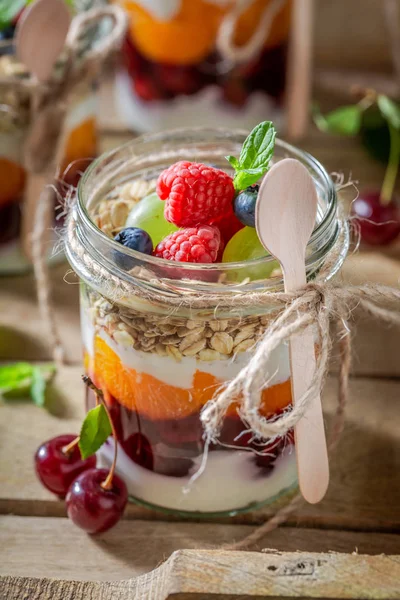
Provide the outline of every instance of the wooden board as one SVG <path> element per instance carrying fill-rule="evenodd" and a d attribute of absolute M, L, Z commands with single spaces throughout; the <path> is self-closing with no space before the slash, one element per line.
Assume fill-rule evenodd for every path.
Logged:
<path fill-rule="evenodd" d="M 139 576 L 155 568 L 175 551 L 181 549 L 211 549 L 243 538 L 253 530 L 251 525 L 195 523 L 182 522 L 176 523 L 135 520 L 123 520 L 113 529 L 96 537 L 88 536 L 75 528 L 64 518 L 23 517 L 19 516 L 1 516 L 0 521 L 0 573 L 15 576 L 67 578 L 82 580 L 117 580 Z M 299 527 L 283 527 L 268 534 L 255 549 L 273 548 L 282 551 L 359 553 L 373 555 L 380 554 L 384 548 L 386 554 L 398 554 L 400 547 L 400 535 L 395 534 L 314 529 Z M 40 552 L 38 552 L 38 541 L 40 537 Z"/>
<path fill-rule="evenodd" d="M 26 598 L 30 600 L 124 600 L 133 599 L 159 600 L 172 599 L 179 600 L 220 598 L 226 600 L 255 598 L 276 600 L 280 598 L 306 600 L 345 600 L 364 599 L 397 600 L 400 592 L 400 556 L 372 556 L 336 554 L 294 553 L 271 551 L 260 553 L 226 552 L 219 550 L 207 551 L 180 550 L 173 553 L 169 559 L 148 575 L 123 581 L 101 582 L 52 581 L 48 579 L 8 578 L 0 579 L 0 598 L 11 600 Z"/>

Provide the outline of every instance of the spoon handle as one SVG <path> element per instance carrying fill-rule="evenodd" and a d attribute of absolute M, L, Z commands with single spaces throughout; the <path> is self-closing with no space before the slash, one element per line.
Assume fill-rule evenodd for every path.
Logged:
<path fill-rule="evenodd" d="M 323 418 L 320 394 L 316 393 L 310 400 L 305 413 L 295 427 L 295 439 L 298 474 L 300 491 L 307 502 L 314 504 L 320 501 L 325 495 L 329 482 L 329 466 Z M 308 327 L 304 332 L 294 335 L 290 339 L 290 353 L 292 392 L 294 405 L 304 395 L 311 384 L 316 365 L 315 352 L 315 341 L 312 327 Z M 285 274 L 285 291 L 291 292 L 306 284 L 306 276 L 303 262 L 302 268 L 297 269 L 290 274 Z"/>

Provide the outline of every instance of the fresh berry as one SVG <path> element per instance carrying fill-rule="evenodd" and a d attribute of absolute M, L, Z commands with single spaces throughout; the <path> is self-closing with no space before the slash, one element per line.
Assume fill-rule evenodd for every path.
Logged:
<path fill-rule="evenodd" d="M 231 212 L 221 218 L 214 220 L 210 224 L 216 227 L 220 230 L 222 240 L 225 246 L 234 235 L 244 227 L 244 226 L 237 218 L 232 210 Z M 222 243 L 221 245 L 220 251 L 223 250 Z"/>
<path fill-rule="evenodd" d="M 254 185 L 248 187 L 239 193 L 234 200 L 233 206 L 236 217 L 245 225 L 251 227 L 255 227 L 255 208 L 259 189 L 259 185 Z"/>
<path fill-rule="evenodd" d="M 166 201 L 164 213 L 166 220 L 182 227 L 191 227 L 203 224 L 207 224 L 212 220 L 225 215 L 231 210 L 231 206 L 234 195 L 233 179 L 225 172 L 200 163 L 194 163 L 186 161 L 181 161 L 174 164 L 160 174 L 157 184 L 157 192 L 160 199 Z"/>
<path fill-rule="evenodd" d="M 108 469 L 97 469 L 93 468 L 84 472 L 75 479 L 68 491 L 66 498 L 67 513 L 69 518 L 79 527 L 91 534 L 98 533 L 108 530 L 118 522 L 122 515 L 126 505 L 128 497 L 127 487 L 123 480 L 115 474 L 113 476 L 111 489 L 105 489 L 102 485 L 107 478 L 108 474 Z"/>
<path fill-rule="evenodd" d="M 159 199 L 156 193 L 152 193 L 135 204 L 128 216 L 125 227 L 135 227 L 140 228 L 148 233 L 155 246 L 168 235 L 179 229 L 175 225 L 165 220 L 164 215 L 164 202 Z"/>
<path fill-rule="evenodd" d="M 84 460 L 81 457 L 80 451 L 77 444 L 69 452 L 62 451 L 78 436 L 66 434 L 51 439 L 42 444 L 35 453 L 35 466 L 37 475 L 44 486 L 52 492 L 60 497 L 64 497 L 74 479 L 84 471 L 96 467 L 96 457 L 92 456 Z"/>
<path fill-rule="evenodd" d="M 373 245 L 385 245 L 395 240 L 400 234 L 400 208 L 394 199 L 388 204 L 381 203 L 380 199 L 380 195 L 378 191 L 374 191 L 362 194 L 352 203 L 352 214 L 356 217 L 356 221 L 359 227 L 361 238 L 363 242 Z"/>
<path fill-rule="evenodd" d="M 202 79 L 194 67 L 190 66 L 159 64 L 154 67 L 155 71 L 155 77 L 165 91 L 173 95 L 190 95 L 196 93 L 202 86 Z"/>
<path fill-rule="evenodd" d="M 13 39 L 15 32 L 15 25 L 11 25 L 6 27 L 0 31 L 0 41 L 5 40 L 9 40 Z"/>
<path fill-rule="evenodd" d="M 124 229 L 115 236 L 114 240 L 127 248 L 146 254 L 151 255 L 153 251 L 153 243 L 148 233 L 142 229 L 135 227 L 129 227 Z M 129 270 L 135 266 L 135 258 L 125 255 L 120 252 L 114 252 L 115 261 L 122 269 Z"/>
<path fill-rule="evenodd" d="M 204 263 L 211 263 L 216 261 L 221 242 L 221 236 L 218 228 L 210 226 L 204 225 L 203 226 L 188 228 L 180 230 L 171 234 L 159 243 L 155 250 L 155 256 L 169 260 L 181 262 Z"/>
<path fill-rule="evenodd" d="M 137 96 L 142 100 L 146 102 L 156 100 L 161 100 L 163 97 L 163 95 L 156 84 L 154 80 L 150 77 L 142 75 L 139 75 L 134 78 L 133 84 L 134 90 Z"/>

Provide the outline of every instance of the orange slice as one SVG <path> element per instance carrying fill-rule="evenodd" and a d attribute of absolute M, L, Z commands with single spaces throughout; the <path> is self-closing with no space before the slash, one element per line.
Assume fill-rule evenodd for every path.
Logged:
<path fill-rule="evenodd" d="M 138 372 L 131 368 L 124 366 L 119 357 L 107 344 L 103 339 L 97 336 L 95 340 L 94 371 L 97 380 L 101 381 L 109 393 L 124 406 L 131 410 L 136 411 L 154 420 L 180 419 L 200 411 L 207 402 L 212 399 L 221 383 L 217 378 L 210 374 L 197 370 L 194 375 L 192 388 L 185 389 L 169 385 L 146 373 Z M 266 416 L 270 415 L 286 407 L 291 401 L 291 395 L 290 380 L 263 390 L 262 396 L 261 413 Z M 232 404 L 228 413 L 236 412 L 237 404 Z M 179 372 L 179 363 L 176 368 Z"/>
<path fill-rule="evenodd" d="M 97 151 L 97 137 L 96 122 L 95 118 L 88 118 L 70 132 L 67 139 L 64 152 L 64 156 L 61 167 L 61 172 L 64 172 L 67 167 L 71 163 L 80 159 L 89 158 L 95 158 Z"/>
<path fill-rule="evenodd" d="M 168 21 L 162 21 L 155 19 L 152 15 L 137 4 L 129 1 L 124 3 L 131 15 L 130 32 L 133 41 L 143 55 L 151 61 L 181 65 L 197 64 L 213 51 L 217 31 L 223 11 L 220 7 L 208 3 L 203 0 L 181 0 L 181 6 L 178 14 Z"/>

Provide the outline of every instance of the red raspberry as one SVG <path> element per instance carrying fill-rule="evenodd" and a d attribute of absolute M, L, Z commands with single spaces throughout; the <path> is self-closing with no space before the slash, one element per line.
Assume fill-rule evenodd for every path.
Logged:
<path fill-rule="evenodd" d="M 180 227 L 197 226 L 201 224 L 208 224 L 211 220 L 224 215 L 230 211 L 234 195 L 233 179 L 223 171 L 200 163 L 194 163 L 186 161 L 181 161 L 172 165 L 160 174 L 157 184 L 157 193 L 161 200 L 166 200 L 164 215 L 167 221 L 171 222 Z"/>
<path fill-rule="evenodd" d="M 205 263 L 211 263 L 216 261 L 221 241 L 220 231 L 215 227 L 204 225 L 202 226 L 182 229 L 169 235 L 157 245 L 153 255 L 158 257 L 174 261 L 182 262 Z"/>

